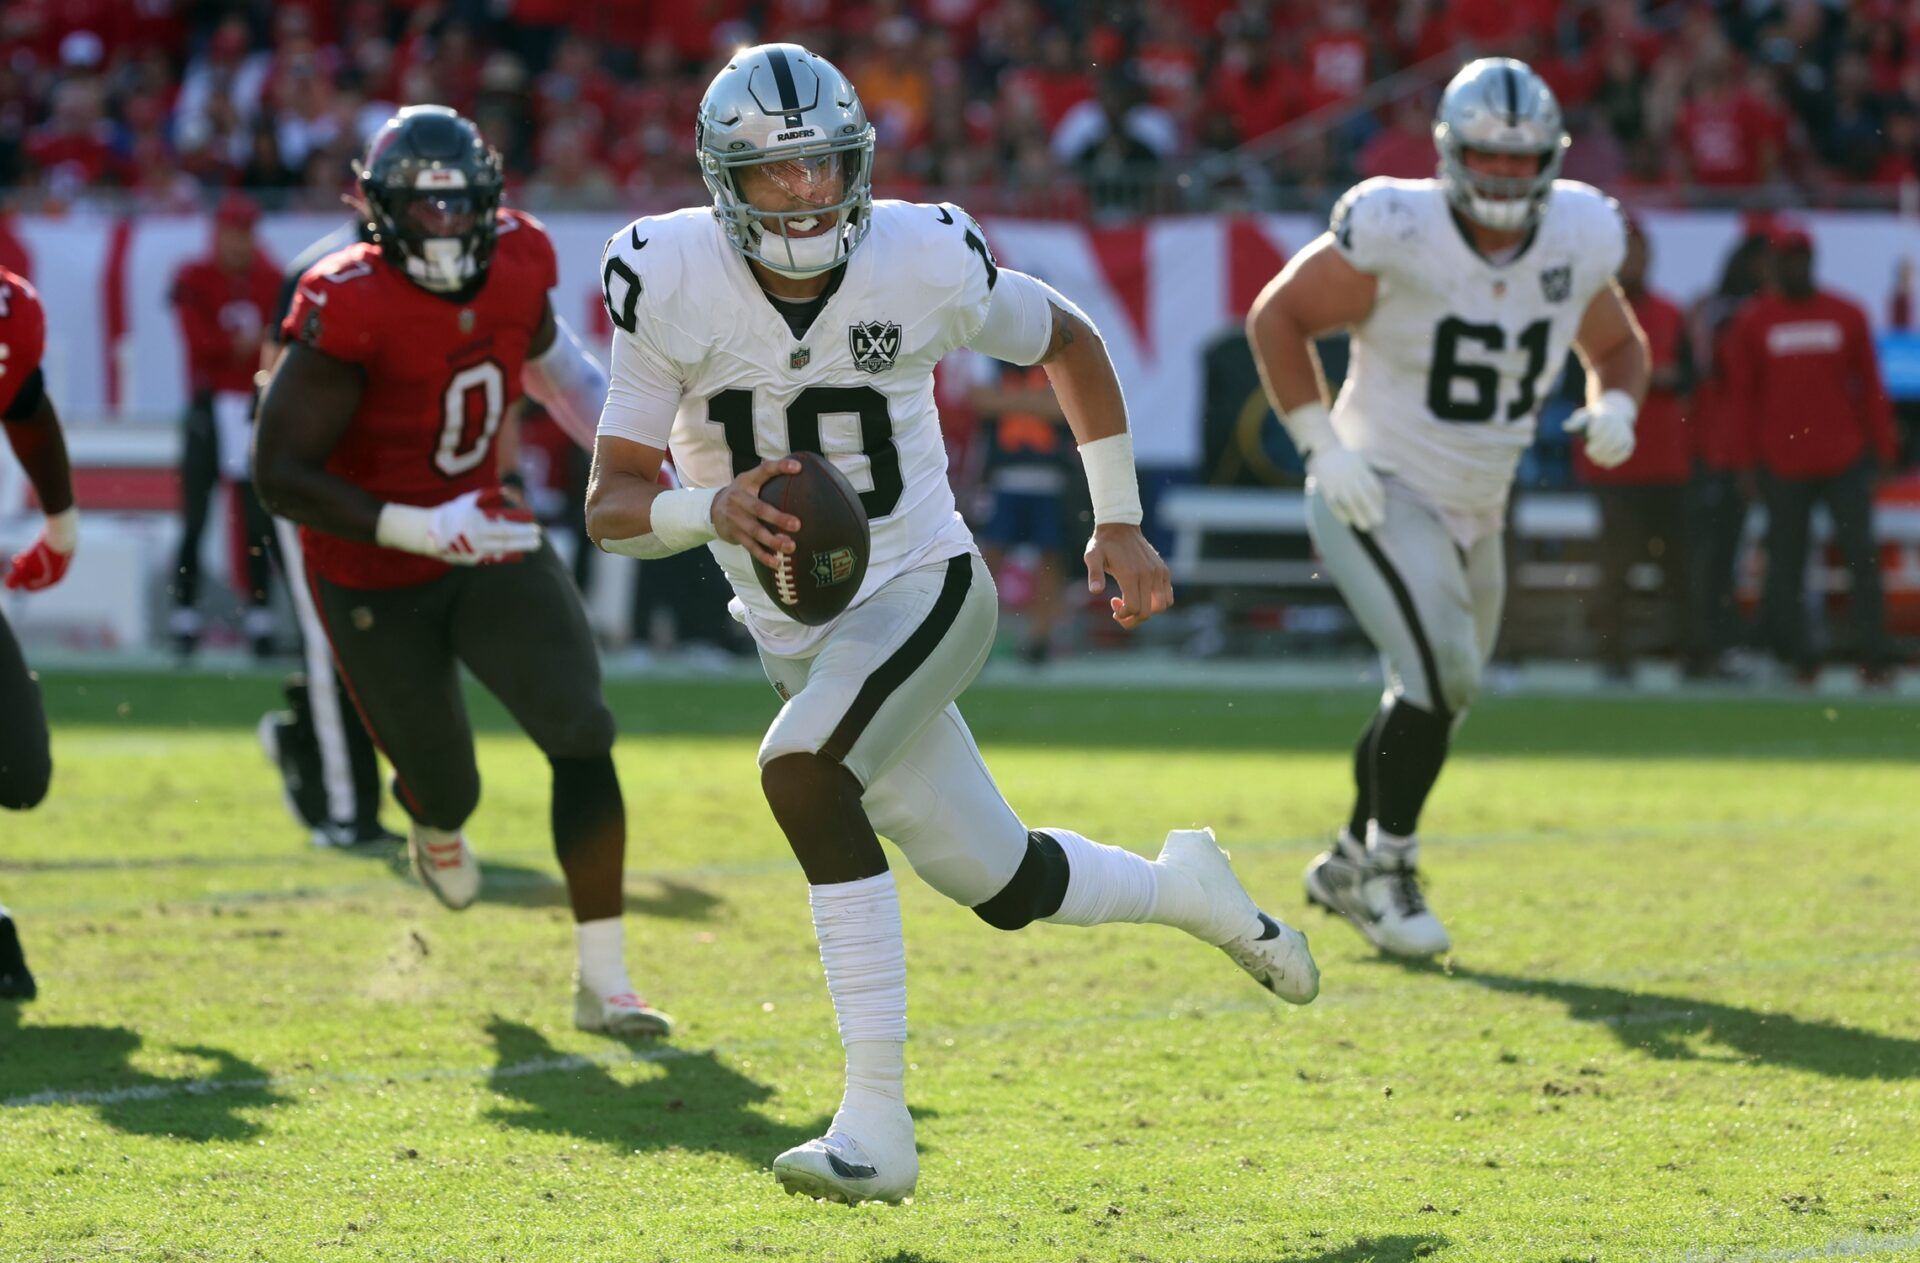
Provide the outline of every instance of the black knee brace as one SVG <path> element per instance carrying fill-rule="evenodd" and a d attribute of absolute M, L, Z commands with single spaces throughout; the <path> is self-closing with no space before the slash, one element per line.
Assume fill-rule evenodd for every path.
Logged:
<path fill-rule="evenodd" d="M 1002 890 L 972 909 L 982 920 L 997 929 L 1013 931 L 1057 912 L 1067 891 L 1068 863 L 1060 843 L 1050 835 L 1028 831 L 1026 852 L 1015 874 Z"/>

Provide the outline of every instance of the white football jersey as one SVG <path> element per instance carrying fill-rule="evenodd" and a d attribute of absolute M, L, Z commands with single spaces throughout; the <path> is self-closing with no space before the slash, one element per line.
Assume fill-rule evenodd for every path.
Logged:
<path fill-rule="evenodd" d="M 1474 249 L 1453 217 L 1439 180 L 1372 179 L 1355 186 L 1336 204 L 1330 227 L 1335 246 L 1356 268 L 1379 278 L 1376 302 L 1367 318 L 1352 329 L 1350 367 L 1331 417 L 1337 435 L 1380 470 L 1401 480 L 1448 517 L 1498 524 L 1520 455 L 1534 438 L 1539 405 L 1556 380 L 1591 299 L 1610 281 L 1625 256 L 1625 224 L 1616 204 L 1588 184 L 1558 180 L 1531 237 L 1506 262 L 1492 263 Z"/>
<path fill-rule="evenodd" d="M 796 337 L 706 206 L 638 220 L 611 240 L 603 266 L 618 377 L 622 364 L 679 384 L 681 394 L 667 446 L 681 486 L 720 487 L 762 460 L 805 450 L 822 454 L 860 490 L 872 530 L 869 566 L 853 607 L 905 571 L 978 549 L 955 507 L 934 394 L 934 366 L 943 356 L 971 340 L 984 323 L 997 269 L 979 228 L 964 212 L 952 207 L 876 200 L 871 228 L 803 336 Z M 746 549 L 717 541 L 709 545 L 729 579 L 757 643 L 775 655 L 805 654 L 833 626 L 808 627 L 784 615 L 762 589 Z"/>

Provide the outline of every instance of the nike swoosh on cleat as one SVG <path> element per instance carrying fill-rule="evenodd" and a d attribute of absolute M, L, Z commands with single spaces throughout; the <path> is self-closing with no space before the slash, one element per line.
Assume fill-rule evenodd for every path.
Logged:
<path fill-rule="evenodd" d="M 1263 912 L 1257 914 L 1263 926 L 1263 932 L 1256 941 L 1268 941 L 1278 937 L 1280 933 L 1280 926 L 1275 920 Z"/>
<path fill-rule="evenodd" d="M 846 1162 L 836 1154 L 828 1152 L 826 1156 L 830 1166 L 839 1177 L 846 1179 L 870 1179 L 876 1177 L 877 1173 L 876 1169 L 869 1165 L 854 1165 Z"/>

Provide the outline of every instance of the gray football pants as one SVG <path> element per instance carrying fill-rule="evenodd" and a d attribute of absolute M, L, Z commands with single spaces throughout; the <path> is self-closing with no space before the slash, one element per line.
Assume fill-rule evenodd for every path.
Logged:
<path fill-rule="evenodd" d="M 793 753 L 828 754 L 850 770 L 864 788 L 863 804 L 876 833 L 892 841 L 926 883 L 968 908 L 986 901 L 1008 886 L 1027 852 L 1027 831 L 996 786 L 954 702 L 983 667 L 997 631 L 997 595 L 989 570 L 978 556 L 965 554 L 898 576 L 840 619 L 811 657 L 761 656 L 766 674 L 786 703 L 762 741 L 759 764 Z"/>
<path fill-rule="evenodd" d="M 1496 640 L 1506 591 L 1502 536 L 1494 532 L 1462 550 L 1435 512 L 1396 480 L 1384 479 L 1387 509 L 1384 524 L 1368 533 L 1338 523 L 1315 489 L 1308 492 L 1308 529 L 1333 580 L 1361 626 L 1383 658 L 1390 693 L 1441 717 L 1458 717 L 1476 697 Z"/>

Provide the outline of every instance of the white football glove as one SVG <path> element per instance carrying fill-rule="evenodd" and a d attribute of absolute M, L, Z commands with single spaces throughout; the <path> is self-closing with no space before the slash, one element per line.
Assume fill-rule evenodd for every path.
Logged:
<path fill-rule="evenodd" d="M 1638 409 L 1631 396 L 1621 390 L 1609 390 L 1604 393 L 1598 402 L 1579 409 L 1568 418 L 1564 428 L 1571 433 L 1585 433 L 1585 453 L 1596 466 L 1607 469 L 1615 468 L 1630 458 L 1635 448 L 1634 428 Z"/>
<path fill-rule="evenodd" d="M 1336 442 L 1330 442 L 1318 447 L 1306 461 L 1310 489 L 1315 487 L 1336 520 L 1356 530 L 1372 531 L 1384 523 L 1386 508 L 1385 490 L 1379 478 L 1362 455 Z"/>
<path fill-rule="evenodd" d="M 540 545 L 541 529 L 529 510 L 506 500 L 497 489 L 471 491 L 439 505 L 429 507 L 389 504 L 383 507 L 376 528 L 376 541 L 384 546 L 428 556 L 450 564 L 469 566 L 505 560 L 533 551 Z"/>

